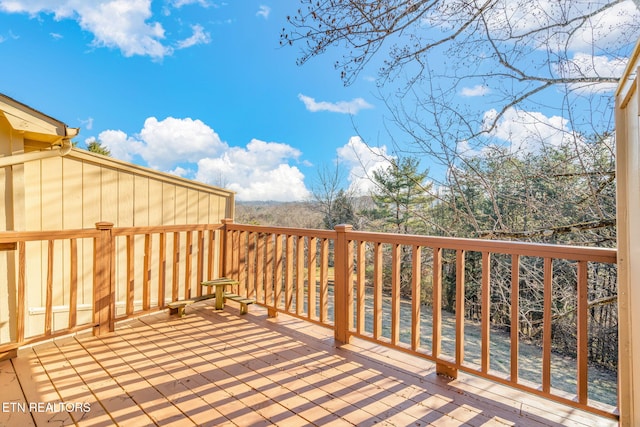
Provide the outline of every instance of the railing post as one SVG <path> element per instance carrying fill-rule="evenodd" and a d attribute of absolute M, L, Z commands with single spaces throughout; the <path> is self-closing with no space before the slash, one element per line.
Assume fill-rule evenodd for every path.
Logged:
<path fill-rule="evenodd" d="M 230 218 L 225 218 L 220 221 L 224 226 L 222 229 L 221 247 L 220 248 L 221 252 L 220 257 L 220 277 L 228 277 L 232 269 L 231 265 L 232 259 L 232 241 L 227 225 L 231 224 L 235 221 Z"/>
<path fill-rule="evenodd" d="M 335 242 L 334 255 L 334 335 L 337 342 L 344 344 L 348 344 L 351 336 L 350 332 L 353 325 L 353 248 L 351 242 L 348 237 L 348 233 L 352 231 L 353 227 L 349 225 L 342 224 L 335 227 L 337 234 Z"/>
<path fill-rule="evenodd" d="M 99 336 L 114 331 L 115 327 L 115 289 L 113 269 L 115 268 L 113 257 L 113 238 L 112 233 L 113 223 L 107 222 L 97 222 L 96 229 L 100 231 L 100 235 L 95 239 L 94 246 L 94 325 L 94 335 Z"/>

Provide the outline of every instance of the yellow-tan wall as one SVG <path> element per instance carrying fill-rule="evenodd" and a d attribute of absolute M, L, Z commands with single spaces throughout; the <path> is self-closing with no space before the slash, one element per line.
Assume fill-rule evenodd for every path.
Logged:
<path fill-rule="evenodd" d="M 149 226 L 191 224 L 216 224 L 234 214 L 234 193 L 73 148 L 64 158 L 58 156 L 0 169 L 0 177 L 3 181 L 0 191 L 4 203 L 0 208 L 0 230 L 37 231 L 94 228 L 97 222 L 106 221 L 114 223 L 114 227 Z M 26 293 L 27 311 L 25 322 L 25 337 L 43 334 L 47 270 L 47 242 L 27 243 Z M 15 337 L 15 321 L 11 315 L 15 311 L 16 279 L 16 251 L 0 251 L 0 344 L 11 342 Z M 66 328 L 68 323 L 69 283 L 69 243 L 56 242 L 54 250 L 54 330 Z M 78 279 L 78 324 L 90 323 L 92 319 L 93 243 L 91 239 L 78 241 L 80 272 Z M 123 314 L 126 284 L 126 237 L 116 239 L 116 281 L 117 315 Z M 17 137 L 0 122 L 0 153 L 9 154 L 9 140 Z M 136 275 L 140 272 L 144 251 L 144 236 L 135 239 Z M 157 264 L 151 266 L 151 283 L 156 283 L 158 268 Z M 172 249 L 173 237 L 170 233 L 167 237 L 167 247 Z M 181 253 L 185 253 L 186 238 L 180 240 Z M 185 279 L 181 277 L 180 295 L 183 296 Z M 136 305 L 140 304 L 141 297 L 136 290 Z M 185 272 L 184 257 L 179 271 Z M 171 283 L 172 279 L 170 270 L 166 282 Z M 151 294 L 157 296 L 157 284 Z M 194 275 L 191 281 L 195 281 L 195 268 L 191 268 Z"/>
<path fill-rule="evenodd" d="M 24 173 L 25 189 L 24 230 L 50 230 L 84 228 L 94 228 L 96 222 L 103 221 L 113 222 L 115 227 L 162 225 L 219 223 L 221 219 L 233 215 L 233 193 L 202 184 L 153 171 L 74 148 L 66 157 L 56 157 L 26 163 Z"/>
<path fill-rule="evenodd" d="M 16 291 L 15 286 L 10 285 L 16 282 L 16 271 L 13 267 L 17 261 L 15 251 L 0 251 L 0 343 L 6 342 L 11 339 L 11 332 L 15 331 L 16 321 L 10 314 L 16 308 Z M 11 230 L 22 225 L 21 218 L 15 219 L 13 209 L 14 199 L 22 197 L 24 193 L 23 180 L 23 165 L 16 165 L 7 167 L 0 167 L 0 231 Z M 19 133 L 13 132 L 6 118 L 0 114 L 0 157 L 9 156 L 22 153 L 24 149 L 23 137 Z"/>
<path fill-rule="evenodd" d="M 640 426 L 640 129 L 639 125 L 640 99 L 638 70 L 640 70 L 640 42 L 630 61 L 616 94 L 616 137 L 617 151 L 616 155 L 617 203 L 618 272 L 619 342 L 619 392 L 620 426 Z"/>

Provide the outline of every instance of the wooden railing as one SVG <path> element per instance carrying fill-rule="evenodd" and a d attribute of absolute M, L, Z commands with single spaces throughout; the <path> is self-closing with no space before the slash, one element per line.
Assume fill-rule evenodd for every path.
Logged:
<path fill-rule="evenodd" d="M 0 232 L 0 245 L 4 258 L 0 267 L 7 279 L 9 324 L 3 332 L 11 338 L 0 343 L 0 353 L 14 354 L 16 348 L 26 344 L 90 328 L 98 335 L 113 331 L 115 321 L 163 309 L 167 302 L 202 294 L 201 282 L 218 276 L 221 257 L 219 239 L 215 236 L 222 225 L 187 225 L 113 228 L 112 223 L 97 223 L 95 229 L 31 232 Z"/>
<path fill-rule="evenodd" d="M 0 262 L 5 263 L 2 275 L 8 277 L 8 298 L 0 310 L 4 325 L 0 352 L 10 352 L 24 344 L 91 327 L 97 335 L 113 331 L 115 321 L 165 308 L 167 302 L 202 294 L 201 281 L 226 275 L 239 281 L 237 292 L 258 301 L 272 317 L 282 312 L 333 328 L 337 342 L 348 343 L 353 336 L 368 340 L 435 362 L 437 372 L 455 377 L 461 370 L 615 419 L 616 409 L 590 400 L 588 366 L 595 293 L 605 279 L 615 273 L 616 251 L 611 249 L 360 232 L 344 224 L 332 231 L 240 225 L 226 219 L 223 224 L 112 228 L 110 223 L 98 223 L 94 229 L 36 232 L 0 232 Z M 558 289 L 569 295 L 567 304 L 574 304 L 575 344 L 575 390 L 569 395 L 555 388 L 553 360 L 555 308 Z M 521 335 L 525 327 L 540 330 L 541 366 L 533 378 L 524 376 L 522 366 L 531 362 L 520 357 Z M 541 296 L 536 319 L 522 313 L 529 296 Z M 477 325 L 470 321 L 467 305 L 472 300 L 480 308 Z M 507 356 L 496 357 L 492 350 L 499 345 L 508 347 Z M 493 300 L 498 293 L 503 293 L 501 300 Z M 479 329 L 476 337 L 470 331 Z"/>
<path fill-rule="evenodd" d="M 588 389 L 589 319 L 590 299 L 604 268 L 611 270 L 615 281 L 616 250 L 612 249 L 375 233 L 353 231 L 350 226 L 339 226 L 333 231 L 240 225 L 227 221 L 225 228 L 225 274 L 240 281 L 240 292 L 268 308 L 270 316 L 282 312 L 332 327 L 337 341 L 345 343 L 355 336 L 422 357 L 435 362 L 437 372 L 453 377 L 460 371 L 468 372 L 567 404 L 613 418 L 617 417 L 615 408 L 590 400 Z M 572 289 L 572 299 L 575 304 L 575 393 L 568 394 L 553 387 L 552 352 L 553 346 L 554 296 L 559 286 Z M 520 334 L 523 317 L 520 308 L 525 292 L 520 286 L 531 286 L 533 282 L 540 282 L 537 289 L 525 291 L 542 294 L 540 314 L 537 324 L 541 326 L 541 367 L 536 381 L 523 378 L 519 369 L 526 361 L 519 358 Z M 471 323 L 465 319 L 465 292 L 469 292 L 469 282 L 477 279 L 480 311 L 480 338 L 469 344 L 465 330 Z M 495 324 L 496 310 L 492 310 L 496 281 L 492 272 L 508 283 L 508 291 L 507 331 L 497 329 Z M 453 316 L 443 309 L 443 282 L 445 274 L 454 282 L 449 287 L 456 293 L 447 297 L 453 301 Z M 505 341 L 510 353 L 507 360 L 492 360 L 492 347 L 498 339 Z M 480 268 L 479 274 L 464 265 L 474 259 Z M 443 333 L 443 323 L 453 324 L 451 337 Z M 507 372 L 500 372 L 493 362 L 508 366 Z"/>

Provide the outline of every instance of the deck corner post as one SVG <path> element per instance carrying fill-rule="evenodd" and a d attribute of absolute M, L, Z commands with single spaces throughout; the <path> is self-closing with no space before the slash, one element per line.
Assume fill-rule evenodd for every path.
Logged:
<path fill-rule="evenodd" d="M 348 235 L 354 228 L 350 225 L 341 224 L 334 227 L 336 232 L 334 264 L 334 328 L 335 340 L 342 344 L 348 344 L 350 340 L 353 321 L 353 258 L 353 245 Z"/>
<path fill-rule="evenodd" d="M 100 235 L 94 239 L 94 318 L 94 336 L 99 336 L 115 331 L 115 295 L 114 272 L 115 265 L 113 260 L 114 250 L 112 230 L 114 224 L 109 222 L 97 222 L 96 229 L 100 231 Z"/>

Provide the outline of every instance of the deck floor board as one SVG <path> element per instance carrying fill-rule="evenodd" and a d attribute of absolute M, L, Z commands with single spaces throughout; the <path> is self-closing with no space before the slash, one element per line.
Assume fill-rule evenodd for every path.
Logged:
<path fill-rule="evenodd" d="M 180 318 L 163 312 L 118 323 L 116 332 L 99 338 L 86 333 L 20 349 L 16 359 L 0 362 L 0 397 L 3 402 L 65 402 L 90 404 L 90 413 L 0 411 L 0 425 L 40 426 L 52 425 L 107 426 L 111 425 L 208 426 L 372 426 L 509 426 L 560 426 L 617 425 L 615 421 L 599 417 L 465 374 L 455 381 L 437 376 L 433 364 L 362 340 L 355 340 L 349 345 L 336 346 L 330 329 L 285 315 L 270 320 L 265 309 L 253 306 L 249 314 L 240 316 L 238 310 L 230 305 L 223 311 L 215 311 L 210 300 L 190 305 L 186 317 Z"/>

